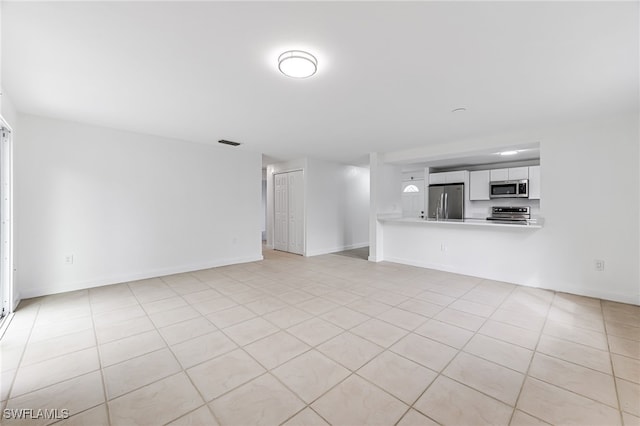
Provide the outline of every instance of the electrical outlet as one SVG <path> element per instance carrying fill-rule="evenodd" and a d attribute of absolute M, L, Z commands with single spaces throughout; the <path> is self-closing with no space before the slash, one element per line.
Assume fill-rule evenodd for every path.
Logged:
<path fill-rule="evenodd" d="M 74 262 L 74 258 L 73 254 L 68 254 L 70 255 L 65 255 L 64 261 L 65 259 L 65 264 L 70 265 L 72 265 Z"/>
<path fill-rule="evenodd" d="M 604 271 L 605 265 L 605 264 L 604 260 L 599 260 L 599 259 L 594 261 L 595 270 L 600 272 Z"/>

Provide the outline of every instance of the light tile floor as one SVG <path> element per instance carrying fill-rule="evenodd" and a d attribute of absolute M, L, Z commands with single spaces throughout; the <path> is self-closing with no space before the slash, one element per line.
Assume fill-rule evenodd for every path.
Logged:
<path fill-rule="evenodd" d="M 330 255 L 308 258 L 266 250 L 264 261 L 120 284 L 23 301 L 1 342 L 0 391 L 2 409 L 68 409 L 72 416 L 59 425 L 217 425 L 357 425 L 512 424 L 640 425 L 640 307 L 390 263 L 375 264 L 351 257 Z M 52 422 L 41 418 L 23 424 L 47 424 Z M 2 424 L 21 424 L 5 419 Z"/>

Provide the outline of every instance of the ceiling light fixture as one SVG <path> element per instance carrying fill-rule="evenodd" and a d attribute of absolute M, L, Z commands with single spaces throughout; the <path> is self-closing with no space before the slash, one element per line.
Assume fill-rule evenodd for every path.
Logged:
<path fill-rule="evenodd" d="M 467 109 L 464 107 L 459 107 L 454 109 L 450 112 L 454 113 L 461 112 L 465 112 Z"/>
<path fill-rule="evenodd" d="M 291 50 L 283 53 L 278 57 L 278 68 L 286 76 L 294 78 L 307 78 L 315 74 L 317 70 L 317 59 L 310 53 L 298 50 Z"/>
<path fill-rule="evenodd" d="M 498 153 L 502 156 L 506 156 L 515 155 L 519 152 L 517 151 L 505 151 Z"/>

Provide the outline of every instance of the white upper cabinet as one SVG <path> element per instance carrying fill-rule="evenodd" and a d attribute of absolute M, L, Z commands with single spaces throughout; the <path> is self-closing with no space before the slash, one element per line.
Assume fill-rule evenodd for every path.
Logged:
<path fill-rule="evenodd" d="M 454 171 L 450 172 L 433 173 L 429 174 L 429 184 L 457 183 L 465 183 L 468 171 Z"/>
<path fill-rule="evenodd" d="M 446 176 L 445 178 L 446 173 L 431 173 L 429 176 L 429 184 L 441 184 L 446 183 Z"/>
<path fill-rule="evenodd" d="M 532 166 L 528 168 L 529 186 L 529 199 L 540 199 L 540 166 Z"/>
<path fill-rule="evenodd" d="M 489 200 L 490 198 L 489 194 L 490 170 L 481 170 L 479 171 L 473 171 L 469 173 L 469 180 L 470 184 L 469 193 L 469 198 L 471 201 L 484 200 Z"/>
<path fill-rule="evenodd" d="M 529 179 L 529 167 L 519 167 L 515 168 L 509 168 L 508 171 L 509 176 L 509 180 L 516 180 Z"/>
<path fill-rule="evenodd" d="M 505 168 L 501 169 L 494 169 L 490 170 L 490 180 L 493 181 L 504 181 L 509 180 L 509 175 L 508 173 L 509 169 Z"/>
<path fill-rule="evenodd" d="M 515 167 L 517 168 L 512 168 L 492 169 L 490 172 L 490 181 L 496 181 L 516 180 L 529 179 L 529 167 Z"/>
<path fill-rule="evenodd" d="M 468 171 L 454 171 L 452 172 L 447 172 L 445 177 L 446 181 L 446 183 L 464 183 L 466 179 Z"/>

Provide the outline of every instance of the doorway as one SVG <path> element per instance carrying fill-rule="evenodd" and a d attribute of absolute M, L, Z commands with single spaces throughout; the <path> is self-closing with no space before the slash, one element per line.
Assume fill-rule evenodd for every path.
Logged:
<path fill-rule="evenodd" d="M 424 217 L 425 204 L 424 189 L 424 179 L 411 179 L 413 180 L 403 182 L 402 187 L 402 207 L 403 217 L 410 217 L 415 218 Z"/>
<path fill-rule="evenodd" d="M 305 241 L 304 208 L 304 175 L 302 170 L 298 170 L 289 172 L 274 174 L 274 247 L 276 250 L 285 251 L 297 254 L 304 255 Z"/>

